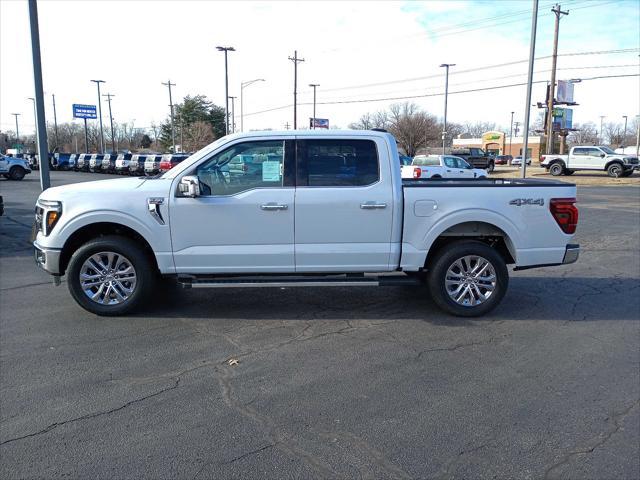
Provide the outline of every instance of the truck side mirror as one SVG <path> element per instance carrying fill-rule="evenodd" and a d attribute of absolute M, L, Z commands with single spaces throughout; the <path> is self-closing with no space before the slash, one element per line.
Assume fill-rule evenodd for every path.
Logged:
<path fill-rule="evenodd" d="M 600 156 L 601 157 L 603 158 L 607 155 L 605 153 L 601 153 Z"/>
<path fill-rule="evenodd" d="M 197 176 L 186 176 L 181 178 L 179 185 L 179 191 L 183 196 L 194 198 L 200 196 L 199 180 Z"/>

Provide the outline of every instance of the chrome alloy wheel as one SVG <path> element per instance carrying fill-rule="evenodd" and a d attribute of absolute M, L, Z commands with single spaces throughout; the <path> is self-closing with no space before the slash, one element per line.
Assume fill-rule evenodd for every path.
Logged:
<path fill-rule="evenodd" d="M 460 258 L 451 264 L 447 271 L 445 278 L 445 286 L 447 293 L 451 299 L 460 305 L 468 307 L 473 307 L 481 304 L 488 300 L 495 290 L 497 283 L 496 273 L 494 267 L 489 261 L 482 257 L 474 255 L 469 255 Z"/>
<path fill-rule="evenodd" d="M 136 271 L 131 262 L 121 254 L 113 252 L 100 252 L 92 255 L 84 262 L 80 270 L 79 278 L 81 288 L 87 297 L 98 304 L 109 305 L 114 305 L 123 303 L 134 293 L 137 281 Z"/>

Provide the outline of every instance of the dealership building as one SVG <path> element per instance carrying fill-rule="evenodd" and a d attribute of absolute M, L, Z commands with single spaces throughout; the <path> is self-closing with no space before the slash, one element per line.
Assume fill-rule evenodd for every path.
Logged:
<path fill-rule="evenodd" d="M 503 132 L 495 131 L 491 131 L 483 134 L 481 138 L 461 138 L 464 134 L 453 140 L 453 149 L 476 147 L 498 155 L 511 155 L 514 157 L 522 154 L 522 150 L 524 141 L 524 137 L 510 137 Z M 529 136 L 528 141 L 527 156 L 538 161 L 543 143 L 541 136 Z"/>

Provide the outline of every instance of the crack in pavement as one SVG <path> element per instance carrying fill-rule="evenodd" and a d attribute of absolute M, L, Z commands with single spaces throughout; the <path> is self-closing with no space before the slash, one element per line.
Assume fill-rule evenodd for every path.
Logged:
<path fill-rule="evenodd" d="M 499 339 L 509 338 L 510 334 L 504 334 L 497 337 L 491 337 L 484 341 L 476 341 L 467 343 L 457 344 L 452 346 L 439 348 L 427 349 L 420 351 L 416 357 L 416 359 L 421 359 L 422 355 L 426 353 L 448 351 L 455 351 L 464 348 L 474 346 L 486 345 L 490 344 Z"/>
<path fill-rule="evenodd" d="M 569 462 L 574 456 L 583 455 L 587 455 L 591 453 L 597 448 L 604 444 L 615 434 L 619 431 L 622 426 L 620 422 L 628 415 L 630 414 L 632 410 L 640 405 L 640 399 L 638 399 L 628 407 L 619 413 L 607 418 L 606 421 L 612 420 L 614 427 L 592 439 L 593 444 L 590 446 L 574 450 L 566 454 L 557 462 L 546 469 L 543 478 L 548 479 L 553 471 Z"/>
<path fill-rule="evenodd" d="M 36 432 L 17 437 L 11 438 L 0 443 L 0 446 L 24 439 L 41 435 L 49 432 L 63 425 L 114 413 L 124 409 L 134 404 L 139 403 L 162 394 L 168 391 L 178 388 L 180 382 L 180 378 L 177 378 L 172 386 L 165 388 L 153 393 L 133 400 L 113 409 L 89 414 L 82 415 L 82 416 L 51 424 L 45 428 Z"/>
<path fill-rule="evenodd" d="M 433 478 L 439 479 L 444 478 L 449 478 L 450 473 L 451 469 L 459 464 L 464 456 L 475 453 L 486 448 L 492 444 L 497 439 L 491 438 L 485 442 L 481 444 L 474 447 L 470 448 L 466 446 L 458 453 L 454 456 L 435 474 Z"/>

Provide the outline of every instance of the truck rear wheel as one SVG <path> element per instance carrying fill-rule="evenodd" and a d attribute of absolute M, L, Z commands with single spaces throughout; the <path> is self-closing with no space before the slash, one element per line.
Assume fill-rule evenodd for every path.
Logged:
<path fill-rule="evenodd" d="M 135 242 L 128 238 L 114 235 L 97 238 L 83 245 L 73 254 L 67 270 L 68 286 L 70 293 L 80 306 L 91 313 L 103 316 L 114 316 L 127 314 L 140 305 L 150 295 L 156 281 L 156 269 L 143 249 Z"/>
<path fill-rule="evenodd" d="M 555 162 L 549 167 L 549 171 L 551 175 L 555 176 L 559 176 L 563 174 L 565 169 L 563 164 L 560 162 Z"/>
<path fill-rule="evenodd" d="M 26 172 L 22 167 L 16 166 L 12 166 L 9 172 L 9 178 L 12 180 L 22 180 L 26 174 Z"/>
<path fill-rule="evenodd" d="M 505 261 L 497 251 L 481 241 L 458 241 L 438 251 L 428 273 L 428 286 L 434 302 L 444 311 L 456 316 L 473 317 L 484 315 L 496 307 L 504 296 L 508 287 L 509 277 Z"/>

